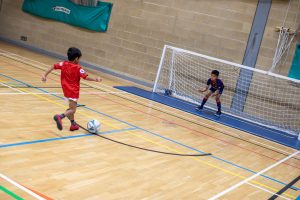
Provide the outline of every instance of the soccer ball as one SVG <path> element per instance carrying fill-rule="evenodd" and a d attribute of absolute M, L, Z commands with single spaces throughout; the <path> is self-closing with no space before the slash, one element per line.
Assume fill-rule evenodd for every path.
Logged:
<path fill-rule="evenodd" d="M 98 133 L 99 129 L 100 131 L 100 126 L 101 126 L 100 122 L 96 120 L 90 120 L 87 124 L 87 128 L 89 132 L 94 133 Z"/>

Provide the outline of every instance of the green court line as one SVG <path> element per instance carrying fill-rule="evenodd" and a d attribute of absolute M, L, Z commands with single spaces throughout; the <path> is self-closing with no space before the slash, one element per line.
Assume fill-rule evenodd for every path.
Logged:
<path fill-rule="evenodd" d="M 1 190 L 10 196 L 17 200 L 25 200 L 14 193 L 4 187 L 0 185 L 0 190 Z"/>

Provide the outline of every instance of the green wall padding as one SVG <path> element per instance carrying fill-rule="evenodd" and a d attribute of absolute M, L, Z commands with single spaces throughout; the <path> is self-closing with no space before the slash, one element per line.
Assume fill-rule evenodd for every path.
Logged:
<path fill-rule="evenodd" d="M 25 12 L 38 16 L 63 22 L 68 24 L 95 31 L 104 32 L 107 30 L 113 3 L 103 2 L 98 2 L 97 7 L 91 7 L 79 5 L 72 2 L 68 0 L 24 0 L 22 9 Z"/>
<path fill-rule="evenodd" d="M 296 49 L 295 47 L 295 52 L 293 60 L 288 76 L 292 78 L 299 79 L 300 81 L 300 44 L 297 44 Z"/>

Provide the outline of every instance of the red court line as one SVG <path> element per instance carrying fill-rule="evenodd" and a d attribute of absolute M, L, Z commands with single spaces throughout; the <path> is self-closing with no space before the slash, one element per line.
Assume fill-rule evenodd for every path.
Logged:
<path fill-rule="evenodd" d="M 25 190 L 18 186 L 19 185 L 29 190 L 39 196 L 45 199 L 46 200 L 55 200 L 45 195 L 30 188 L 26 187 L 26 186 L 19 183 L 15 181 L 10 180 L 15 183 L 12 183 L 10 182 L 10 183 L 18 188 L 24 192 L 26 192 L 30 195 L 32 196 L 32 194 L 30 194 Z M 1 176 L 0 179 L 2 179 Z M 6 180 L 7 181 L 9 182 L 10 181 Z M 4 178 L 3 180 L 5 180 Z M 16 184 L 18 185 L 15 185 Z"/>
<path fill-rule="evenodd" d="M 279 160 L 269 156 L 263 154 L 255 151 L 238 145 L 221 139 L 207 134 L 202 132 L 188 127 L 174 122 L 158 116 L 151 114 L 135 108 L 131 106 L 126 105 L 112 100 L 108 98 L 101 96 L 98 94 L 91 94 L 99 97 L 115 103 L 137 111 L 142 113 L 146 115 L 152 116 L 156 118 L 160 119 L 169 123 L 174 124 L 180 127 L 182 127 L 188 130 L 196 132 L 211 138 L 221 141 L 225 143 L 239 148 L 256 154 L 260 156 L 268 158 L 275 161 L 279 161 Z M 14 66 L 18 68 L 20 68 L 31 73 L 41 76 L 43 72 L 40 74 L 22 67 L 11 64 Z M 284 164 L 295 168 L 300 169 L 300 167 L 295 166 L 288 163 L 282 163 Z M 53 78 L 47 77 L 47 78 L 52 80 L 54 81 L 58 81 Z M 82 88 L 85 90 L 88 90 L 84 88 Z M 12 63 L 7 63 L 10 64 Z"/>
<path fill-rule="evenodd" d="M 21 185 L 34 193 L 43 198 L 47 200 L 55 200 L 41 193 L 34 190 L 23 185 L 19 183 Z"/>

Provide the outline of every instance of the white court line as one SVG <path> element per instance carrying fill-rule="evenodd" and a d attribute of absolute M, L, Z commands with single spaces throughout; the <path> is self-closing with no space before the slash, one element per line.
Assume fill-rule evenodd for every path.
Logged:
<path fill-rule="evenodd" d="M 0 56 L 12 55 L 16 55 L 17 54 L 9 53 L 0 53 Z"/>
<path fill-rule="evenodd" d="M 257 140 L 250 139 L 250 141 L 252 141 L 258 144 L 263 145 L 264 145 L 270 149 L 278 150 L 280 150 L 270 145 L 265 144 L 261 142 L 255 141 Z M 290 154 L 290 152 L 287 152 L 283 150 L 281 151 L 284 152 L 288 154 Z M 300 159 L 300 156 L 296 156 L 293 158 L 297 158 Z"/>
<path fill-rule="evenodd" d="M 268 193 L 272 194 L 272 196 L 275 195 L 278 197 L 288 200 L 292 200 L 289 198 L 285 197 L 281 195 L 279 195 L 273 192 L 259 186 L 255 185 L 251 183 L 245 183 L 247 184 L 262 190 Z"/>
<path fill-rule="evenodd" d="M 20 189 L 34 197 L 39 200 L 47 200 L 43 198 L 30 190 L 23 186 L 12 180 L 6 176 L 0 173 L 0 177 L 5 180 L 14 185 Z"/>
<path fill-rule="evenodd" d="M 4 86 L 6 86 L 6 87 L 11 89 L 22 93 L 24 94 L 26 93 L 18 89 L 12 87 L 4 83 L 3 84 L 0 80 L 0 84 Z M 18 94 L 20 94 L 19 92 Z"/>
<path fill-rule="evenodd" d="M 31 92 L 27 93 L 23 92 L 24 93 L 13 93 L 5 92 L 1 93 L 0 91 L 0 95 L 58 95 L 65 94 L 61 92 L 47 93 L 42 93 L 44 92 L 38 93 L 40 92 L 34 93 L 29 93 Z M 124 93 L 122 92 L 82 92 L 79 94 L 87 94 L 85 95 L 92 94 L 111 94 Z M 1 85 L 1 81 L 0 83 Z"/>
<path fill-rule="evenodd" d="M 197 121 L 191 118 L 181 115 L 172 113 L 167 110 L 153 105 L 153 103 L 159 104 L 155 102 L 146 103 L 127 96 L 121 95 L 120 96 L 143 105 L 147 106 L 147 107 L 156 109 L 175 116 L 179 117 L 183 119 L 197 124 L 216 131 L 222 133 L 229 135 L 235 135 L 235 137 L 241 138 L 241 136 L 237 134 L 224 130 L 220 128 L 217 128 L 214 126 L 198 120 Z M 14 56 L 20 57 L 16 58 L 12 56 L 6 55 L 6 57 L 22 62 L 24 62 L 36 68 L 46 70 L 46 69 L 41 67 L 34 64 L 33 63 L 37 63 L 44 66 L 48 67 L 50 66 L 46 64 L 41 62 L 30 59 L 20 55 L 14 54 L 10 52 L 0 49 L 0 51 L 3 51 L 11 55 L 16 55 Z M 271 148 L 286 154 L 290 154 L 290 152 L 274 147 Z M 96 88 L 104 90 L 105 89 L 86 83 L 85 84 L 93 87 Z M 107 88 L 111 88 L 111 86 L 106 85 L 102 83 L 99 83 Z M 261 138 L 255 135 L 251 135 L 251 136 L 256 138 L 261 139 Z M 258 142 L 256 141 L 258 143 L 262 144 L 268 147 L 268 145 L 263 143 Z M 22 58 L 28 60 L 26 61 L 22 60 L 20 58 Z M 110 89 L 106 89 L 106 90 L 111 91 Z M 33 62 L 32 63 L 28 62 L 29 61 Z M 188 113 L 186 113 L 190 115 L 192 114 Z M 252 140 L 253 141 L 255 141 L 256 140 Z"/>
<path fill-rule="evenodd" d="M 293 157 L 299 153 L 300 153 L 300 151 L 297 151 L 287 157 L 281 160 L 266 168 L 255 174 L 240 182 L 232 186 L 221 192 L 210 198 L 208 199 L 211 200 L 215 200 L 226 194 L 231 191 L 237 188 L 246 183 L 247 183 L 258 176 L 259 176 L 264 173 L 275 167 L 280 164 Z"/>

